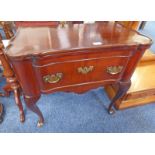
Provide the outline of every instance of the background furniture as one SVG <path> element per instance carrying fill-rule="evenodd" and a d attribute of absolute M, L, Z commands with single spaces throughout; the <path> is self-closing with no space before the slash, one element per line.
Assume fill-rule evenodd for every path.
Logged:
<path fill-rule="evenodd" d="M 142 21 L 139 27 L 139 29 L 144 29 L 145 25 L 146 25 L 147 21 Z"/>
<path fill-rule="evenodd" d="M 0 122 L 1 124 L 3 120 L 4 108 L 2 103 L 0 103 Z"/>
<path fill-rule="evenodd" d="M 155 74 L 154 70 L 155 66 L 155 55 L 149 50 L 147 50 L 142 58 L 135 71 L 131 79 L 131 86 L 127 93 L 120 99 L 117 102 L 115 106 L 118 109 L 123 109 L 136 106 L 147 104 L 155 101 Z M 113 95 L 114 97 L 118 89 L 114 86 L 108 86 L 105 88 L 107 93 L 110 98 L 113 98 Z"/>
<path fill-rule="evenodd" d="M 4 31 L 4 32 L 6 36 L 6 38 L 10 38 L 9 39 L 13 36 L 13 34 L 10 27 L 9 28 L 9 24 L 6 22 L 4 22 L 0 21 L 0 25 Z M 0 122 L 1 124 L 3 120 L 4 108 L 2 103 L 0 103 Z M 0 46 L 2 46 L 3 45 L 1 33 L 0 35 Z M 3 93 L 0 93 L 0 96 L 4 96 Z M 0 64 L 1 66 L 1 61 Z"/>
<path fill-rule="evenodd" d="M 6 81 L 6 85 L 3 87 L 4 93 L 2 92 L 1 91 L 0 96 L 9 96 L 11 91 L 12 92 L 14 93 L 15 101 L 19 109 L 20 113 L 20 121 L 23 122 L 24 122 L 25 119 L 24 114 L 24 113 L 22 105 L 20 98 L 20 89 L 21 91 L 20 87 L 19 83 L 18 83 L 13 71 L 10 64 L 9 63 L 7 58 L 4 53 L 4 48 L 5 48 L 3 43 L 2 40 L 2 36 L 0 39 L 0 61 L 3 68 L 3 76 L 5 77 Z M 0 22 L 0 24 L 2 27 L 6 36 L 6 39 L 11 39 L 9 38 L 13 37 L 13 32 L 11 27 L 10 24 L 9 26 L 10 22 Z"/>
<path fill-rule="evenodd" d="M 2 103 L 0 103 L 0 123 L 2 123 L 3 120 L 4 108 Z M 2 76 L 2 71 L 0 67 L 0 78 Z M 0 38 L 0 41 L 1 41 L 1 38 Z M 0 42 L 1 45 L 1 42 Z M 1 36 L 0 36 L 1 37 Z"/>
<path fill-rule="evenodd" d="M 19 27 L 41 27 L 45 26 L 52 27 L 56 27 L 61 24 L 61 25 L 66 24 L 79 24 L 84 22 L 82 21 L 16 21 L 14 22 L 16 27 L 18 28 Z"/>
<path fill-rule="evenodd" d="M 129 29 L 138 30 L 141 24 L 141 22 L 139 21 L 118 21 L 119 23 L 123 25 Z"/>
<path fill-rule="evenodd" d="M 127 93 L 120 99 L 117 101 L 116 105 L 115 105 L 117 109 L 123 109 L 141 105 L 146 104 L 153 102 L 155 102 L 155 95 L 154 97 L 155 91 L 155 74 L 154 70 L 155 66 L 155 56 L 152 51 L 148 50 L 146 50 L 146 51 L 138 65 L 131 79 L 131 86 Z M 113 98 L 117 91 L 117 89 L 115 86 L 109 85 L 105 87 L 105 90 L 110 98 Z M 135 29 L 139 29 L 139 26 L 143 25 L 143 21 L 136 25 L 138 26 L 136 27 L 131 27 L 129 28 Z M 126 24 L 125 22 L 125 26 L 131 25 L 135 25 L 137 24 Z M 124 24 L 124 22 L 121 23 Z M 145 25 L 146 23 L 146 22 L 144 23 Z"/>
<path fill-rule="evenodd" d="M 11 43 L 13 45 L 6 49 L 6 54 L 14 69 L 16 77 L 21 85 L 24 95 L 24 99 L 28 107 L 39 116 L 38 126 L 42 126 L 44 121 L 42 114 L 36 104 L 37 101 L 40 97 L 41 93 L 51 93 L 57 91 L 73 91 L 79 93 L 81 93 L 93 88 L 103 85 L 110 84 L 117 84 L 119 89 L 110 104 L 108 111 L 111 115 L 114 111 L 112 108 L 116 101 L 125 94 L 130 86 L 130 79 L 140 58 L 141 58 L 145 50 L 150 47 L 151 41 L 149 38 L 142 36 L 134 31 L 129 30 L 114 22 L 97 22 L 93 24 L 70 25 L 66 24 L 62 27 L 52 29 L 48 27 L 41 28 L 37 27 L 31 28 L 20 28 L 16 37 Z M 26 76 L 28 72 L 30 76 Z M 139 38 L 137 43 L 137 37 Z"/>
<path fill-rule="evenodd" d="M 19 27 L 30 27 L 43 26 L 56 27 L 60 24 L 59 23 L 58 21 L 16 21 L 14 22 L 16 27 L 18 28 Z"/>
<path fill-rule="evenodd" d="M 0 21 L 0 26 L 3 30 L 5 34 L 6 39 L 9 39 L 13 37 L 14 36 L 13 29 L 13 25 L 12 27 L 13 23 L 14 22 L 4 21 Z"/>

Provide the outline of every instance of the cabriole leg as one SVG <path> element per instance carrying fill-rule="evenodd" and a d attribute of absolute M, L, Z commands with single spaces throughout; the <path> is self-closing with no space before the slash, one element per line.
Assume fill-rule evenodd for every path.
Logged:
<path fill-rule="evenodd" d="M 37 125 L 39 127 L 43 126 L 44 122 L 44 119 L 42 114 L 39 108 L 37 107 L 36 102 L 38 101 L 39 97 L 31 97 L 26 95 L 25 94 L 24 99 L 28 108 L 32 111 L 38 115 L 39 119 Z"/>
<path fill-rule="evenodd" d="M 115 96 L 112 100 L 109 106 L 108 111 L 109 114 L 113 114 L 115 112 L 113 108 L 112 108 L 115 104 L 116 101 L 124 95 L 125 95 L 129 88 L 130 88 L 131 82 L 131 81 L 127 82 L 119 82 L 119 88 Z"/>
<path fill-rule="evenodd" d="M 23 122 L 25 121 L 25 117 L 23 108 L 22 103 L 20 97 L 20 93 L 18 89 L 14 89 L 13 92 L 14 90 L 14 96 L 17 107 L 18 106 L 20 114 L 20 121 Z"/>

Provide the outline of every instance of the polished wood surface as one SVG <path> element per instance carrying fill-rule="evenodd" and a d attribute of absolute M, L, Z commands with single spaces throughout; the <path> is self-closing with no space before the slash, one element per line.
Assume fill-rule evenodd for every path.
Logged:
<path fill-rule="evenodd" d="M 73 91 L 78 93 L 82 93 L 93 88 L 109 84 L 114 84 L 118 86 L 118 90 L 115 96 L 112 100 L 107 111 L 111 114 L 114 113 L 113 107 L 118 99 L 126 93 L 131 84 L 130 79 L 138 62 L 147 48 L 149 48 L 152 42 L 149 38 L 139 34 L 135 31 L 130 30 L 115 22 L 95 22 L 97 23 L 78 24 L 59 26 L 57 28 L 43 27 L 37 27 L 19 28 L 19 29 L 14 39 L 10 42 L 10 46 L 5 51 L 5 52 L 12 66 L 23 91 L 25 101 L 28 107 L 39 116 L 39 121 L 38 126 L 42 125 L 44 120 L 40 110 L 36 105 L 37 100 L 39 99 L 42 93 L 49 93 L 57 91 Z"/>
<path fill-rule="evenodd" d="M 141 91 L 149 89 L 152 87 L 153 88 L 155 88 L 155 70 L 154 68 L 155 62 L 142 62 L 144 63 L 140 63 L 136 69 L 135 75 L 134 73 L 132 77 L 133 84 L 129 90 L 129 93 L 132 89 L 132 92 L 137 91 Z M 151 74 L 151 80 L 149 77 Z M 142 76 L 139 76 L 140 75 Z"/>
<path fill-rule="evenodd" d="M 122 109 L 136 106 L 150 103 L 155 101 L 155 70 L 154 72 L 155 64 L 155 54 L 154 54 L 149 50 L 147 50 L 142 58 L 140 62 L 136 68 L 134 73 L 131 79 L 131 86 L 126 95 L 117 101 L 116 108 L 118 109 Z M 117 91 L 117 88 L 109 85 L 110 86 L 106 86 L 105 89 L 107 93 L 110 98 L 113 98 L 115 95 Z"/>
<path fill-rule="evenodd" d="M 1 93 L 0 96 L 9 96 L 10 92 L 13 92 L 14 94 L 15 102 L 17 105 L 19 109 L 20 115 L 20 121 L 23 122 L 24 122 L 25 118 L 22 104 L 20 97 L 20 90 L 21 88 L 18 82 L 16 77 L 15 76 L 13 71 L 6 56 L 5 56 L 3 47 L 4 47 L 1 43 L 0 45 L 0 60 L 4 70 L 3 73 L 3 74 L 6 79 L 6 85 L 3 87 L 4 93 Z"/>
<path fill-rule="evenodd" d="M 19 27 L 32 27 L 41 26 L 39 27 L 45 26 L 54 27 L 58 26 L 59 22 L 57 21 L 16 21 L 14 22 L 16 27 L 18 28 Z"/>
<path fill-rule="evenodd" d="M 152 52 L 150 49 L 146 50 L 143 56 L 140 61 L 139 66 L 141 62 L 142 63 L 148 61 L 150 62 L 155 61 L 155 54 L 153 52 L 153 50 Z"/>
<path fill-rule="evenodd" d="M 16 21 L 14 22 L 17 28 L 20 27 L 39 27 L 37 26 L 42 27 L 56 27 L 62 23 L 63 22 L 65 25 L 65 23 L 74 24 L 80 24 L 84 22 L 82 21 L 68 21 L 64 22 L 66 21 L 62 22 L 64 21 Z"/>
<path fill-rule="evenodd" d="M 126 27 L 134 30 L 138 30 L 139 26 L 141 22 L 139 21 L 119 21 L 119 23 L 120 23 Z"/>
<path fill-rule="evenodd" d="M 19 56 L 27 55 L 46 54 L 53 52 L 59 52 L 83 50 L 93 48 L 111 47 L 115 46 L 116 47 L 120 47 L 126 45 L 130 45 L 142 44 L 146 45 L 150 43 L 150 39 L 138 34 L 136 31 L 132 31 L 123 27 L 119 24 L 114 22 L 96 22 L 98 23 L 90 24 L 82 24 L 66 25 L 63 28 L 60 26 L 56 28 L 46 27 L 30 27 L 22 28 L 24 27 L 19 28 L 17 33 L 16 35 L 16 39 L 11 42 L 12 46 L 7 50 L 7 55 L 14 57 Z"/>
<path fill-rule="evenodd" d="M 51 57 L 47 57 L 43 59 L 36 60 L 33 65 L 36 73 L 37 74 L 39 75 L 38 78 L 40 85 L 40 90 L 45 93 L 54 91 L 59 90 L 64 90 L 68 87 L 74 86 L 80 84 L 90 84 L 94 82 L 95 83 L 104 83 L 108 78 L 107 82 L 119 80 L 124 71 L 126 65 L 128 61 L 129 53 L 127 52 L 122 53 L 121 57 L 119 54 L 122 52 L 119 52 L 115 51 L 113 56 L 117 56 L 114 58 L 108 57 L 104 57 L 108 55 L 103 53 L 104 52 L 98 51 L 100 53 L 94 52 L 96 53 L 82 54 L 77 56 L 73 55 L 57 57 L 55 59 Z M 58 73 L 62 73 L 62 79 L 58 82 L 54 84 L 45 83 L 42 77 L 43 77 L 49 74 L 53 74 Z M 109 66 L 122 66 L 122 71 L 118 74 L 113 75 L 108 73 L 107 70 Z M 80 68 L 90 68 L 92 65 L 93 69 L 93 70 L 85 74 L 83 74 L 77 70 Z M 52 60 L 52 65 L 51 63 Z"/>

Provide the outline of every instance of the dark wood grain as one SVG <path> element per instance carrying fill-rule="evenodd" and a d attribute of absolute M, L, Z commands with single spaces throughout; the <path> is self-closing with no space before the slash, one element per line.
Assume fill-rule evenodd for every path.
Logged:
<path fill-rule="evenodd" d="M 39 109 L 35 105 L 42 93 L 50 93 L 58 91 L 64 91 L 68 92 L 73 91 L 78 93 L 82 93 L 93 88 L 109 84 L 115 84 L 119 86 L 118 92 L 112 101 L 108 109 L 109 113 L 113 113 L 112 107 L 120 97 L 126 93 L 130 85 L 130 79 L 138 62 L 147 48 L 149 48 L 152 42 L 150 38 L 143 36 L 136 32 L 126 28 L 114 22 L 97 22 L 93 24 L 80 24 L 66 25 L 63 27 L 49 28 L 51 27 L 38 27 L 20 28 L 15 37 L 11 42 L 9 47 L 6 50 L 6 54 L 12 65 L 18 80 L 22 88 L 25 97 L 25 101 L 28 107 L 39 116 L 39 122 L 43 125 L 43 117 Z M 117 67 L 122 65 L 122 70 L 118 73 L 114 74 L 110 74 L 107 72 L 107 68 L 112 66 Z M 85 74 L 77 71 L 79 67 L 88 68 L 93 65 L 93 70 Z M 52 83 L 45 81 L 44 77 L 48 75 L 56 78 L 56 82 Z M 61 72 L 63 76 L 59 79 L 56 75 Z"/>
<path fill-rule="evenodd" d="M 114 47 L 127 48 L 127 46 L 136 46 L 141 44 L 146 46 L 150 44 L 150 39 L 141 35 L 139 35 L 136 31 L 132 31 L 124 27 L 117 23 L 113 22 L 96 22 L 98 23 L 90 24 L 78 24 L 68 25 L 64 27 L 58 26 L 57 28 L 47 27 L 27 27 L 23 28 L 23 27 L 19 28 L 19 29 L 15 37 L 17 39 L 13 39 L 10 43 L 14 46 L 10 46 L 6 51 L 8 56 L 15 57 L 33 55 L 41 54 L 42 55 L 54 53 L 59 53 L 72 51 L 73 52 L 89 49 L 110 48 Z M 96 45 L 95 43 L 99 43 L 99 46 L 98 44 Z"/>

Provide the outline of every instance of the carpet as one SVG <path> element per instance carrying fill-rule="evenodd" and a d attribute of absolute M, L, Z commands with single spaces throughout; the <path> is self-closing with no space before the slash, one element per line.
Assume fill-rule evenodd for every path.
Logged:
<path fill-rule="evenodd" d="M 25 133 L 39 132 L 43 133 L 47 132 L 58 133 L 104 133 L 118 133 L 151 132 L 155 132 L 155 105 L 154 103 L 121 111 L 117 111 L 114 115 L 109 115 L 107 112 L 107 108 L 110 102 L 103 88 L 100 88 L 89 91 L 83 94 L 68 93 L 62 92 L 52 94 L 48 95 L 42 95 L 41 99 L 37 103 L 43 114 L 45 119 L 45 125 L 41 128 L 37 128 L 36 125 L 38 117 L 33 113 L 27 109 L 22 98 L 26 119 L 25 123 L 20 123 L 19 118 L 19 112 L 14 100 L 14 96 L 12 95 L 8 98 L 4 97 L 3 99 L 1 96 L 0 101 L 5 105 L 5 113 L 4 122 L 0 126 L 0 132 L 7 133 L 11 132 L 18 133 Z M 155 40 L 154 26 L 155 22 L 148 22 L 144 29 L 141 33 L 148 35 L 154 40 Z M 0 83 L 1 87 L 4 86 L 4 78 Z M 155 53 L 155 44 L 151 48 Z"/>
<path fill-rule="evenodd" d="M 57 133 L 115 133 L 130 132 L 128 133 L 135 132 L 155 132 L 155 104 L 151 104 L 121 111 L 117 111 L 114 115 L 110 115 L 106 112 L 110 101 L 105 92 L 103 88 L 100 88 L 89 91 L 83 94 L 67 93 L 63 92 L 55 93 L 47 95 L 42 95 L 41 99 L 37 103 L 43 114 L 45 119 L 45 125 L 41 128 L 37 128 L 36 124 L 38 117 L 33 113 L 27 109 L 22 98 L 22 102 L 23 102 L 26 119 L 25 123 L 20 123 L 19 118 L 19 112 L 17 107 L 15 104 L 13 93 L 9 98 L 5 97 L 1 97 L 1 101 L 5 107 L 5 113 L 4 122 L 0 126 L 0 132 L 5 133 L 13 132 L 14 133 L 30 133 L 39 132 L 46 133 L 48 132 Z"/>

